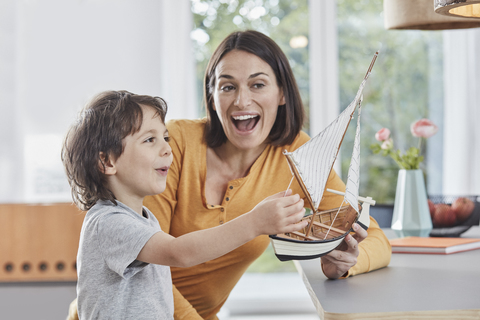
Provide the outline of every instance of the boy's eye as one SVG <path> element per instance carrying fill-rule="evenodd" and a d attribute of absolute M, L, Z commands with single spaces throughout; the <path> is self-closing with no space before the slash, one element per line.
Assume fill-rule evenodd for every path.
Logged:
<path fill-rule="evenodd" d="M 170 142 L 171 138 L 169 136 L 165 136 L 164 139 L 166 142 Z"/>
<path fill-rule="evenodd" d="M 155 141 L 155 138 L 153 137 L 151 137 L 147 139 L 143 142 L 150 142 L 148 143 L 153 142 Z"/>

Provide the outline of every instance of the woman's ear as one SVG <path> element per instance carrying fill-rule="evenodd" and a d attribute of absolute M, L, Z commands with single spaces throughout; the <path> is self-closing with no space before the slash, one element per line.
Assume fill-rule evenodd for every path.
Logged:
<path fill-rule="evenodd" d="M 286 104 L 285 100 L 286 102 L 285 97 L 282 89 L 280 92 L 280 99 L 278 105 L 281 106 L 285 105 Z"/>
<path fill-rule="evenodd" d="M 116 168 L 114 163 L 109 156 L 108 158 L 107 158 L 104 152 L 100 152 L 99 157 L 100 158 L 98 163 L 100 171 L 106 175 L 114 175 L 116 172 Z"/>

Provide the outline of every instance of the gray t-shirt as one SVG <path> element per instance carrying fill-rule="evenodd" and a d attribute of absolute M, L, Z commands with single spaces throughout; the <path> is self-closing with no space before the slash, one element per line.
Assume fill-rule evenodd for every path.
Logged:
<path fill-rule="evenodd" d="M 77 282 L 78 311 L 80 320 L 95 319 L 173 319 L 173 297 L 170 267 L 141 262 L 135 259 L 139 253 L 149 239 L 156 233 L 161 231 L 158 220 L 147 208 L 143 208 L 145 217 L 140 215 L 125 205 L 117 201 L 117 207 L 109 201 L 100 201 L 91 208 L 86 215 L 82 228 L 77 261 L 78 283 Z"/>

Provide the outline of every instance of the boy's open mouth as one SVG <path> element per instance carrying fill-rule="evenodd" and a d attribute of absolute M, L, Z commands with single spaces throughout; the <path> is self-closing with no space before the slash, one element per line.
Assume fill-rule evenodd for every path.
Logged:
<path fill-rule="evenodd" d="M 237 130 L 245 132 L 253 130 L 257 124 L 260 118 L 259 115 L 242 115 L 240 116 L 236 116 L 232 117 L 232 121 L 237 129 Z"/>
<path fill-rule="evenodd" d="M 167 166 L 166 166 L 156 169 L 156 171 L 163 175 L 166 175 L 168 173 L 169 167 Z"/>

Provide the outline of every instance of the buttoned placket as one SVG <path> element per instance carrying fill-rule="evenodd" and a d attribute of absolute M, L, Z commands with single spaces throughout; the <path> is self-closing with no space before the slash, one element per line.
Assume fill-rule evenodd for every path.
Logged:
<path fill-rule="evenodd" d="M 233 180 L 235 181 L 230 181 L 226 190 L 219 216 L 219 223 L 220 225 L 226 222 L 227 220 L 227 210 L 232 198 L 236 192 L 238 188 L 239 184 L 239 181 Z"/>

